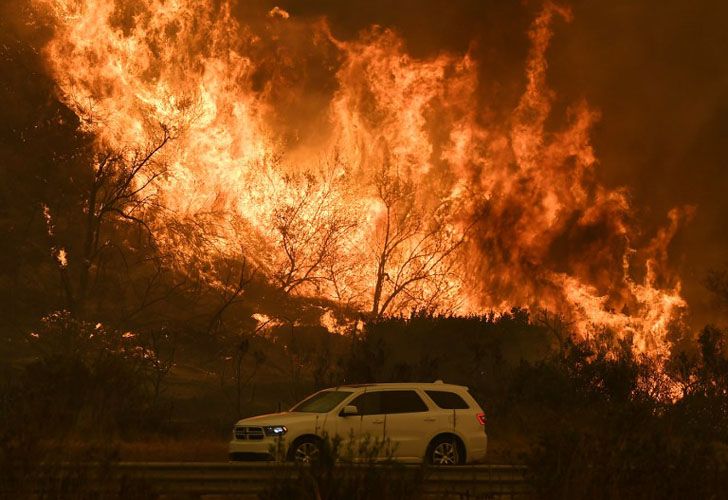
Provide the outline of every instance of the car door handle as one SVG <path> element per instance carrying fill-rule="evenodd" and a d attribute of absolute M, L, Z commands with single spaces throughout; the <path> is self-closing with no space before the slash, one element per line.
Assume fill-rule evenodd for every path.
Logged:
<path fill-rule="evenodd" d="M 424 421 L 427 422 L 433 422 L 437 419 L 433 418 L 425 418 Z"/>
<path fill-rule="evenodd" d="M 374 424 L 383 424 L 384 422 L 384 420 L 375 420 L 371 422 Z"/>

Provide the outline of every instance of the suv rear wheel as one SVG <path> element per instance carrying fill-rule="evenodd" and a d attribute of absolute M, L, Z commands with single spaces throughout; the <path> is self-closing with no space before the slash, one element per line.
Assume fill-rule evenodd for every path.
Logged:
<path fill-rule="evenodd" d="M 464 451 L 462 446 L 457 438 L 443 436 L 433 440 L 428 448 L 427 455 L 427 462 L 434 465 L 459 465 L 464 462 Z"/>

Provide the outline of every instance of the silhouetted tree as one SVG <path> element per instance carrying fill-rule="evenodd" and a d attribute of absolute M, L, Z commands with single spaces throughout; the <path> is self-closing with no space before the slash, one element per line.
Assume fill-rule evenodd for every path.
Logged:
<path fill-rule="evenodd" d="M 372 238 L 371 251 L 375 264 L 374 284 L 371 301 L 371 315 L 377 318 L 392 310 L 415 308 L 435 309 L 439 305 L 438 301 L 453 291 L 453 268 L 455 261 L 452 257 L 464 241 L 464 234 L 458 234 L 444 219 L 441 212 L 442 206 L 425 211 L 416 207 L 416 188 L 412 182 L 402 177 L 386 162 L 375 177 L 374 184 L 377 198 L 383 208 Z"/>
<path fill-rule="evenodd" d="M 276 204 L 273 214 L 273 226 L 277 233 L 277 244 L 282 256 L 274 264 L 273 277 L 277 285 L 288 294 L 301 287 L 309 286 L 320 292 L 324 289 L 332 288 L 336 291 L 337 268 L 345 258 L 343 248 L 347 234 L 355 228 L 356 221 L 350 209 L 341 196 L 341 181 L 337 162 L 317 174 L 309 172 L 298 175 L 289 175 L 285 177 L 286 186 L 279 199 L 275 200 Z"/>

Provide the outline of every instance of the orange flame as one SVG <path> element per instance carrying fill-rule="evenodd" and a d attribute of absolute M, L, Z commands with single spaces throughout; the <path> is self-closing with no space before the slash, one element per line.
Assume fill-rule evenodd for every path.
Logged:
<path fill-rule="evenodd" d="M 99 147 L 125 152 L 153 143 L 162 128 L 174 138 L 159 154 L 167 170 L 145 188 L 153 202 L 146 215 L 161 247 L 172 252 L 182 272 L 195 272 L 217 286 L 216 261 L 246 257 L 285 292 L 324 297 L 377 314 L 393 314 L 415 307 L 464 313 L 519 306 L 552 309 L 568 316 L 583 335 L 604 326 L 632 336 L 637 350 L 665 355 L 667 329 L 686 310 L 678 279 L 666 268 L 666 247 L 685 210 L 670 213 L 671 225 L 644 248 L 633 248 L 637 235 L 625 190 L 602 187 L 593 173 L 598 164 L 588 135 L 599 114 L 582 101 L 570 107 L 563 130 L 547 130 L 554 95 L 547 85 L 547 52 L 555 19 L 571 20 L 571 11 L 548 2 L 529 30 L 531 48 L 526 64 L 526 87 L 509 120 L 497 122 L 480 107 L 477 62 L 471 54 L 443 54 L 422 60 L 410 56 L 397 33 L 374 26 L 352 42 L 335 39 L 324 22 L 302 23 L 278 7 L 260 15 L 268 24 L 267 35 L 258 35 L 233 17 L 228 2 L 180 0 L 34 0 L 39 8 L 51 15 L 56 31 L 45 52 L 63 100 L 78 114 L 83 128 L 96 136 Z M 286 39 L 305 38 L 326 62 L 336 61 L 330 73 L 335 89 L 312 96 L 302 90 L 305 77 Z M 311 130 L 284 130 L 282 106 L 307 99 L 325 106 L 326 120 L 312 120 Z"/>

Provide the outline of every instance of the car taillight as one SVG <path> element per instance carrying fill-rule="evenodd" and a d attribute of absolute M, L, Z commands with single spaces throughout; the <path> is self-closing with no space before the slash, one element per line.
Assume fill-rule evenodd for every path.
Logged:
<path fill-rule="evenodd" d="M 485 425 L 486 421 L 486 418 L 484 413 L 478 413 L 476 416 L 477 419 L 480 424 L 481 425 Z"/>

